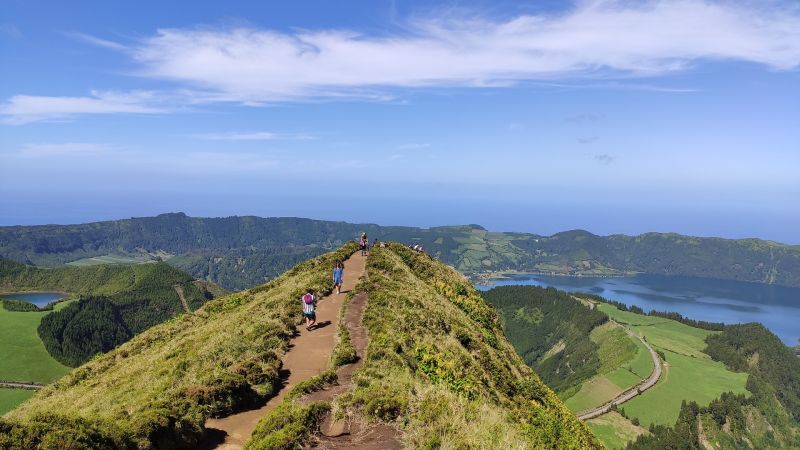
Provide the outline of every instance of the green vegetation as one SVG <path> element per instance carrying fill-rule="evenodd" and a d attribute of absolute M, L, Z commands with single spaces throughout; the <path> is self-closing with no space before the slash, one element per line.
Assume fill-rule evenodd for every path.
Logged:
<path fill-rule="evenodd" d="M 20 312 L 38 312 L 44 310 L 37 307 L 35 304 L 25 301 L 4 299 L 0 302 L 0 306 L 7 311 Z M 53 308 L 46 308 L 50 310 Z"/>
<path fill-rule="evenodd" d="M 602 237 L 581 230 L 563 232 L 547 237 L 524 233 L 490 232 L 477 225 L 426 228 L 396 227 L 290 218 L 229 217 L 225 218 L 191 218 L 179 212 L 151 217 L 73 225 L 0 227 L 0 256 L 22 263 L 53 267 L 68 263 L 81 264 L 165 260 L 196 278 L 210 280 L 228 289 L 238 290 L 264 283 L 292 265 L 350 241 L 364 231 L 372 238 L 422 245 L 433 256 L 467 274 L 499 273 L 506 271 L 593 275 L 616 275 L 636 272 L 672 275 L 684 275 L 800 286 L 800 248 L 755 239 L 733 240 L 689 237 L 675 234 L 649 233 L 638 236 L 617 235 Z"/>
<path fill-rule="evenodd" d="M 8 414 L 6 422 L 0 424 L 0 448 L 55 448 L 52 440 L 85 442 L 84 447 L 149 448 L 194 448 L 202 435 L 204 422 L 207 417 L 224 415 L 249 406 L 271 395 L 277 382 L 281 355 L 300 320 L 298 299 L 303 290 L 310 287 L 322 293 L 329 291 L 329 270 L 333 262 L 343 259 L 355 250 L 352 244 L 340 250 L 303 263 L 269 283 L 251 290 L 212 300 L 192 314 L 183 314 L 143 332 L 124 344 L 91 360 L 55 383 L 44 388 L 30 400 Z"/>
<path fill-rule="evenodd" d="M 800 362 L 778 338 L 759 324 L 727 325 L 721 333 L 708 336 L 706 352 L 733 369 L 746 371 L 749 375 L 747 383 L 748 396 L 725 393 L 704 407 L 692 402 L 683 404 L 678 418 L 672 427 L 662 425 L 651 428 L 653 436 L 637 438 L 628 448 L 647 450 L 676 448 L 674 444 L 681 443 L 686 448 L 698 448 L 702 445 L 713 448 L 736 449 L 756 448 L 765 449 L 800 448 L 800 424 L 798 420 L 797 401 L 800 384 Z"/>
<path fill-rule="evenodd" d="M 619 323 L 644 337 L 651 346 L 665 354 L 667 365 L 657 385 L 626 403 L 623 407 L 628 417 L 637 418 L 645 428 L 652 424 L 673 424 L 677 418 L 683 401 L 694 401 L 701 405 L 706 405 L 724 392 L 745 393 L 746 374 L 730 371 L 721 363 L 713 360 L 703 352 L 706 346 L 705 339 L 716 332 L 692 327 L 672 320 L 654 316 L 647 316 L 617 309 L 614 305 L 600 303 L 597 308 Z"/>
<path fill-rule="evenodd" d="M 0 416 L 15 408 L 19 404 L 33 396 L 35 391 L 26 389 L 13 389 L 0 387 Z"/>
<path fill-rule="evenodd" d="M 414 448 L 535 448 L 559 446 L 563 448 L 596 448 L 600 445 L 522 362 L 500 332 L 499 319 L 492 309 L 462 277 L 452 270 L 426 256 L 392 243 L 387 249 L 374 249 L 368 258 L 367 277 L 356 289 L 369 295 L 364 319 L 370 338 L 363 368 L 355 374 L 353 390 L 337 398 L 333 404 L 314 404 L 305 406 L 288 401 L 263 419 L 247 445 L 247 449 L 290 448 L 303 444 L 308 430 L 315 427 L 322 411 L 330 410 L 374 421 L 390 422 L 403 430 L 405 445 Z"/>
<path fill-rule="evenodd" d="M 373 249 L 368 260 L 368 281 L 360 287 L 370 295 L 363 322 L 370 336 L 364 367 L 355 375 L 355 389 L 337 402 L 336 408 L 355 412 L 372 420 L 394 422 L 405 432 L 405 445 L 414 448 L 599 448 L 600 444 L 523 362 L 503 335 L 499 317 L 491 306 L 456 272 L 426 255 L 417 253 L 399 245 L 390 245 L 389 249 Z"/>
<path fill-rule="evenodd" d="M 589 420 L 587 424 L 591 430 L 608 448 L 613 450 L 625 448 L 628 442 L 635 440 L 638 436 L 650 434 L 647 430 L 631 423 L 628 419 L 623 417 L 618 413 L 613 411 L 594 419 Z"/>
<path fill-rule="evenodd" d="M 59 290 L 82 295 L 82 299 L 41 318 L 38 332 L 48 352 L 61 363 L 70 366 L 76 366 L 98 353 L 107 351 L 126 341 L 139 332 L 184 311 L 175 286 L 180 287 L 189 307 L 196 309 L 219 293 L 219 289 L 205 282 L 195 283 L 189 275 L 162 262 L 130 266 L 114 265 L 44 269 L 28 266 L 0 259 L 0 287 L 10 290 Z M 5 305 L 17 306 L 15 302 L 4 301 Z"/>
<path fill-rule="evenodd" d="M 59 378 L 68 372 L 70 368 L 61 364 L 48 353 L 37 333 L 37 329 L 43 317 L 51 312 L 11 312 L 0 306 L 0 380 L 42 383 L 49 383 Z M 68 306 L 68 302 L 62 302 L 55 305 L 56 311 Z"/>
<path fill-rule="evenodd" d="M 592 330 L 591 335 L 592 341 L 598 344 L 601 364 L 598 374 L 582 384 L 578 392 L 566 400 L 566 405 L 575 412 L 583 411 L 604 404 L 629 388 L 636 385 L 652 373 L 653 365 L 650 355 L 645 346 L 638 340 L 627 335 L 623 328 L 611 321 Z"/>
<path fill-rule="evenodd" d="M 598 351 L 598 345 L 589 338 L 591 330 L 607 321 L 606 315 L 572 298 L 570 294 L 551 288 L 546 289 L 533 286 L 502 286 L 482 293 L 483 297 L 500 312 L 504 331 L 525 362 L 537 372 L 550 387 L 559 392 L 562 398 L 568 398 L 578 390 L 581 383 L 598 373 L 602 364 Z"/>
<path fill-rule="evenodd" d="M 792 350 L 787 347 L 773 334 L 759 323 L 726 326 L 721 334 L 709 337 L 707 341 L 708 345 L 705 351 L 715 359 L 723 362 L 733 370 L 748 371 L 753 379 L 753 383 L 766 384 L 773 387 L 778 400 L 795 419 L 800 422 L 800 359 L 793 357 Z"/>

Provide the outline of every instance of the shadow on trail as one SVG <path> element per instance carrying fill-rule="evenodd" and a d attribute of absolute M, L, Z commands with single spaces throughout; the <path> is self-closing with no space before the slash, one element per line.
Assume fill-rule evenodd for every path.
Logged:
<path fill-rule="evenodd" d="M 322 328 L 324 328 L 332 324 L 333 323 L 329 320 L 327 321 L 320 322 L 310 327 L 309 330 L 316 330 Z"/>
<path fill-rule="evenodd" d="M 227 434 L 225 431 L 212 428 L 207 428 L 200 444 L 195 448 L 198 450 L 210 450 L 216 448 L 225 441 Z"/>

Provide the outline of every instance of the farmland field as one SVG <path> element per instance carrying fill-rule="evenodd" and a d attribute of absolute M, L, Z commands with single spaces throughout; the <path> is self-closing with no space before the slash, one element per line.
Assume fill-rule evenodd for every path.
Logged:
<path fill-rule="evenodd" d="M 0 305 L 0 380 L 45 383 L 52 382 L 67 373 L 71 369 L 52 358 L 45 348 L 37 332 L 41 318 L 50 312 L 9 312 Z M 60 302 L 55 307 L 56 311 L 64 307 L 70 302 Z"/>
<path fill-rule="evenodd" d="M 0 388 L 0 416 L 13 409 L 19 404 L 31 397 L 36 392 L 32 390 L 18 389 Z"/>

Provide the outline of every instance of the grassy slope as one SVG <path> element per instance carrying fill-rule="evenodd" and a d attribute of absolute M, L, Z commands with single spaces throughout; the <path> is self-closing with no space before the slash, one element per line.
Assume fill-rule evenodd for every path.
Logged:
<path fill-rule="evenodd" d="M 278 378 L 280 357 L 299 319 L 298 299 L 303 289 L 311 287 L 323 292 L 329 286 L 329 270 L 334 261 L 344 258 L 355 250 L 352 245 L 301 264 L 270 283 L 252 290 L 213 300 L 193 314 L 184 314 L 144 332 L 125 344 L 85 364 L 46 389 L 8 415 L 14 422 L 10 434 L 37 436 L 42 439 L 74 439 L 75 433 L 94 434 L 91 442 L 109 441 L 118 446 L 135 444 L 145 448 L 155 447 L 170 448 L 194 445 L 202 432 L 201 426 L 206 417 L 229 412 L 269 394 Z M 57 413 L 58 417 L 41 417 Z"/>
<path fill-rule="evenodd" d="M 51 312 L 9 312 L 0 305 L 0 380 L 19 381 L 30 381 L 40 383 L 49 383 L 59 378 L 68 372 L 70 368 L 59 363 L 47 352 L 37 333 L 37 328 L 43 316 Z M 55 311 L 64 308 L 69 302 L 60 302 L 54 306 Z"/>
<path fill-rule="evenodd" d="M 577 393 L 565 401 L 566 405 L 573 411 L 581 411 L 604 404 L 625 390 L 637 384 L 652 372 L 653 366 L 649 353 L 641 342 L 628 336 L 621 327 L 609 322 L 594 329 L 591 334 L 592 340 L 598 344 L 601 363 L 601 369 L 599 374 L 583 384 Z"/>
<path fill-rule="evenodd" d="M 383 418 L 396 421 L 406 433 L 406 445 L 417 448 L 538 448 L 556 446 L 560 448 L 584 448 L 599 447 L 598 442 L 524 363 L 503 335 L 497 314 L 459 274 L 446 266 L 400 246 L 375 250 L 368 260 L 369 284 L 365 287 L 370 297 L 364 320 L 371 338 L 364 367 L 357 377 L 357 388 L 344 403 L 378 417 L 387 409 L 394 412 Z"/>
<path fill-rule="evenodd" d="M 588 421 L 587 424 L 594 434 L 610 449 L 623 449 L 627 444 L 638 436 L 644 434 L 649 434 L 647 430 L 641 427 L 636 426 L 616 412 L 612 412 Z"/>
<path fill-rule="evenodd" d="M 15 408 L 18 405 L 33 396 L 34 390 L 4 388 L 0 387 L 0 416 Z"/>
<path fill-rule="evenodd" d="M 745 393 L 747 374 L 733 372 L 725 368 L 722 363 L 714 361 L 701 351 L 707 346 L 703 339 L 714 332 L 691 327 L 668 319 L 638 315 L 633 313 L 621 311 L 609 304 L 601 304 L 597 307 L 620 323 L 626 324 L 636 332 L 642 334 L 655 349 L 664 351 L 668 366 L 657 385 L 626 403 L 623 407 L 629 417 L 637 417 L 645 428 L 651 423 L 672 425 L 677 418 L 682 400 L 693 400 L 704 406 L 724 392 Z"/>

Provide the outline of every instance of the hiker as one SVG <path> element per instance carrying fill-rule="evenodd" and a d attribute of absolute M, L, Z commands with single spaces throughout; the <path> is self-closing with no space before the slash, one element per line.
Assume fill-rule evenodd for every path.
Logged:
<path fill-rule="evenodd" d="M 369 242 L 366 231 L 362 233 L 359 245 L 361 252 L 361 256 L 366 256 L 368 248 Z"/>
<path fill-rule="evenodd" d="M 338 262 L 335 266 L 333 270 L 333 277 L 334 287 L 337 291 L 337 294 L 341 294 L 341 288 L 343 283 L 343 279 L 344 265 L 342 262 Z"/>
<path fill-rule="evenodd" d="M 316 300 L 313 290 L 309 289 L 302 297 L 303 310 L 303 314 L 305 318 L 306 324 L 306 329 L 310 330 L 312 326 L 316 324 L 316 316 L 315 312 Z"/>
<path fill-rule="evenodd" d="M 377 238 L 375 238 L 371 247 L 372 248 L 376 248 L 374 247 L 378 246 L 378 244 L 379 242 Z"/>

